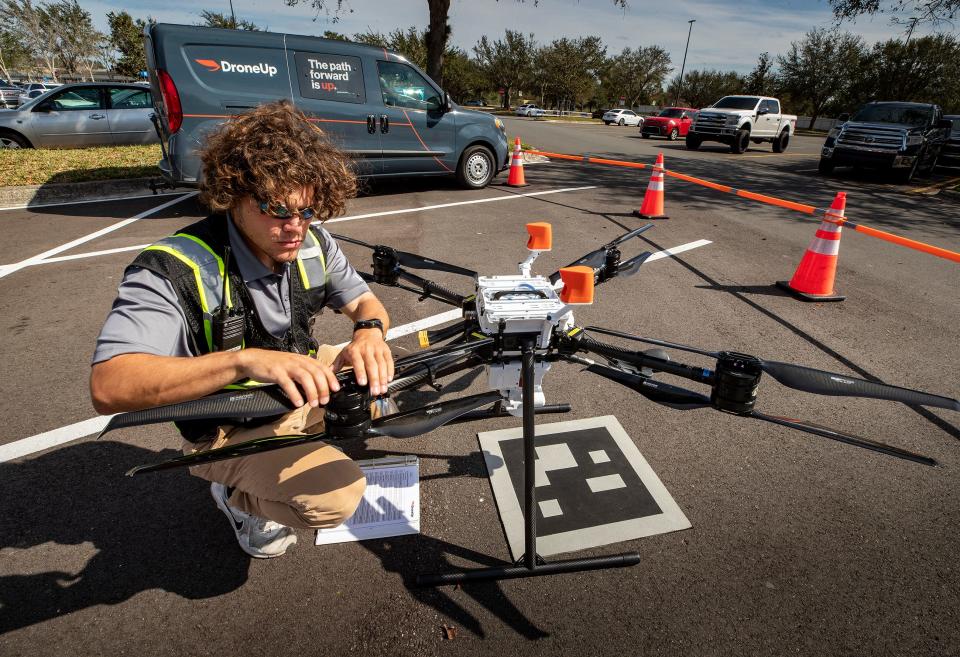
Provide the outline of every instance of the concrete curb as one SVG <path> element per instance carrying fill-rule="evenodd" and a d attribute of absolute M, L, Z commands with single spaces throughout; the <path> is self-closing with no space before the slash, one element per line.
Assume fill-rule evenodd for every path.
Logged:
<path fill-rule="evenodd" d="M 61 183 L 27 186 L 16 186 L 0 187 L 0 207 L 62 203 L 74 201 L 106 200 L 150 193 L 149 182 L 158 178 L 137 178 L 71 183 Z"/>

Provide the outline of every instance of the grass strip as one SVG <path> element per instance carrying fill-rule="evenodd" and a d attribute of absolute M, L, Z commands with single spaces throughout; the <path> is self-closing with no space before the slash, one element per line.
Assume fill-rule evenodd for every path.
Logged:
<path fill-rule="evenodd" d="M 0 149 L 0 186 L 37 185 L 159 176 L 160 172 L 156 165 L 161 158 L 160 145 L 119 146 L 73 149 Z"/>

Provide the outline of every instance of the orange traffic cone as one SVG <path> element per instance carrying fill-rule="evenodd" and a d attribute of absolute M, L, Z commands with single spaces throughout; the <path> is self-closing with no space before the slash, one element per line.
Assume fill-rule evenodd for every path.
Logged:
<path fill-rule="evenodd" d="M 834 284 L 841 234 L 841 225 L 824 220 L 816 232 L 815 236 L 809 245 L 793 277 L 789 282 L 777 280 L 776 285 L 800 299 L 807 301 L 843 301 L 846 297 L 835 293 Z M 845 192 L 838 192 L 825 216 L 833 218 L 844 217 L 846 197 Z"/>
<path fill-rule="evenodd" d="M 521 142 L 519 137 L 516 137 L 515 146 L 511 162 L 507 186 L 514 187 L 519 187 L 528 186 L 525 182 L 523 167 L 523 162 L 521 148 Z"/>
<path fill-rule="evenodd" d="M 640 209 L 634 212 L 634 215 L 644 219 L 668 219 L 668 216 L 664 215 L 664 158 L 662 153 L 659 153 Z"/>

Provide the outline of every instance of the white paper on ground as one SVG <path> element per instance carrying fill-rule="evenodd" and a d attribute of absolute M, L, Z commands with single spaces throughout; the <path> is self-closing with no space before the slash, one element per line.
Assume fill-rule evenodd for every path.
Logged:
<path fill-rule="evenodd" d="M 320 545 L 420 533 L 419 470 L 419 461 L 417 457 L 408 455 L 387 457 L 356 462 L 366 476 L 367 485 L 361 502 L 353 516 L 338 527 L 317 530 L 315 544 Z"/>

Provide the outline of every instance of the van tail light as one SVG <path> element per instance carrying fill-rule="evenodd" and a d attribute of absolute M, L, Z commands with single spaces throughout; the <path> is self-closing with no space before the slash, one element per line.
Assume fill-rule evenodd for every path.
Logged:
<path fill-rule="evenodd" d="M 169 133 L 172 134 L 178 131 L 182 125 L 183 115 L 179 95 L 173 80 L 165 70 L 158 69 L 157 73 L 159 80 L 161 93 L 164 105 Z"/>

